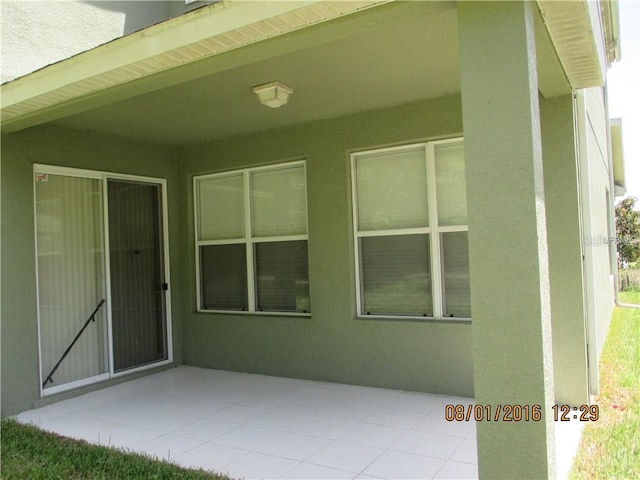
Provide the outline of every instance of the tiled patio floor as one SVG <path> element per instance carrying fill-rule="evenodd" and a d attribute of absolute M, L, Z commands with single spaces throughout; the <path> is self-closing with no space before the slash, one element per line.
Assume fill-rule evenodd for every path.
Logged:
<path fill-rule="evenodd" d="M 225 473 L 237 478 L 328 479 L 380 478 L 384 479 L 477 478 L 475 427 L 473 422 L 449 423 L 444 420 L 444 406 L 449 403 L 473 403 L 472 399 L 254 375 L 190 367 L 180 367 L 19 414 L 17 419 L 71 437 L 154 455 L 188 467 L 198 467 Z"/>

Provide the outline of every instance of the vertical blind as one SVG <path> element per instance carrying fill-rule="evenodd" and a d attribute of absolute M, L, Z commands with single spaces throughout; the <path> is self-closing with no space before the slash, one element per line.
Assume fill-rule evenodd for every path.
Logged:
<path fill-rule="evenodd" d="M 54 175 L 39 175 L 35 185 L 36 201 L 37 255 L 41 356 L 41 366 L 43 377 L 47 375 L 73 339 L 100 300 L 105 299 L 103 232 L 102 185 L 101 180 Z M 97 313 L 95 323 L 90 324 L 53 377 L 55 383 L 47 383 L 47 388 L 105 373 L 109 370 L 105 343 L 106 327 L 105 308 Z"/>

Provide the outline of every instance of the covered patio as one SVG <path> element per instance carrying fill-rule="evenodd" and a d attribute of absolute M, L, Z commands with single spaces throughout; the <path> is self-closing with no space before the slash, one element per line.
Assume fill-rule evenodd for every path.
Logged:
<path fill-rule="evenodd" d="M 182 366 L 21 413 L 16 420 L 77 439 L 154 456 L 190 468 L 202 468 L 240 478 L 325 479 L 478 479 L 475 422 L 446 422 L 445 405 L 450 404 L 470 405 L 475 401 L 470 398 L 284 378 Z M 567 478 L 580 437 L 582 423 L 573 421 L 555 423 L 558 478 Z"/>
<path fill-rule="evenodd" d="M 573 89 L 600 84 L 564 69 L 592 72 L 573 57 L 602 60 L 597 52 L 560 54 L 549 29 L 554 10 L 545 2 L 340 2 L 352 10 L 325 13 L 331 2 L 317 2 L 295 9 L 287 2 L 220 2 L 110 42 L 12 82 L 3 88 L 3 211 L 4 276 L 10 274 L 3 306 L 3 391 L 3 412 L 57 433 L 248 478 L 476 478 L 496 478 L 566 478 L 581 423 L 553 421 L 553 404 L 587 405 L 598 381 L 587 359 L 597 364 L 596 328 L 590 329 L 593 355 L 587 356 L 585 284 L 608 292 L 610 253 L 599 250 L 583 276 L 582 234 L 607 230 L 608 175 L 599 145 L 606 145 L 603 98 L 600 89 L 574 98 Z M 85 358 L 66 361 L 81 372 L 57 389 L 45 381 L 51 368 L 41 342 L 63 330 L 40 317 L 43 310 L 62 311 L 54 301 L 80 289 L 65 286 L 65 295 L 43 295 L 35 273 L 55 249 L 34 250 L 49 197 L 34 198 L 35 184 L 52 186 L 56 176 L 85 186 L 96 205 L 84 230 L 96 233 L 96 251 L 117 242 L 107 211 L 121 182 L 164 189 L 152 211 L 163 221 L 153 230 L 163 274 L 146 284 L 160 300 L 158 335 L 144 337 L 160 350 L 156 356 L 121 363 L 117 351 L 133 351 L 108 321 L 87 355 L 97 366 L 84 373 Z M 445 422 L 445 405 L 475 402 L 490 409 L 506 405 L 543 409 L 541 421 L 474 422 Z M 407 312 L 395 305 L 367 307 L 364 296 L 397 271 L 400 278 L 420 279 L 419 307 Z M 207 252 L 222 252 L 233 244 L 242 302 L 232 308 L 202 301 L 209 292 L 231 284 L 221 268 L 208 274 Z M 96 284 L 88 311 L 104 297 L 106 319 L 113 317 L 115 291 L 131 292 L 124 281 L 109 283 L 115 251 L 106 251 L 81 272 Z M 282 191 L 300 228 L 261 234 L 252 212 Z M 303 275 L 269 275 L 269 262 L 258 263 L 261 245 L 299 242 Z M 359 159 L 384 159 L 394 175 L 372 169 L 370 211 L 391 222 L 416 209 L 418 221 L 367 226 L 360 217 L 368 179 L 358 180 Z M 293 88 L 292 100 L 282 109 L 264 108 L 252 89 L 274 80 Z M 301 181 L 300 194 L 273 185 L 253 195 L 261 172 L 281 173 L 290 167 Z M 261 309 L 257 278 L 280 294 L 308 288 L 287 305 Z M 589 303 L 589 319 L 601 318 L 598 332 L 606 332 L 613 294 Z M 400 215 L 372 201 L 410 191 L 422 201 L 398 203 Z M 578 149 L 593 152 L 591 183 L 578 176 Z M 219 224 L 224 212 L 240 233 L 203 235 L 203 226 Z M 207 185 L 225 192 L 225 177 L 233 178 L 234 202 L 201 194 Z M 129 372 L 171 365 L 178 367 L 117 385 Z M 457 142 L 458 155 L 437 168 L 438 150 L 446 142 Z M 361 281 L 368 264 L 384 266 L 390 257 L 390 271 Z M 76 387 L 96 389 L 84 395 L 24 411 L 57 400 Z M 418 245 L 406 259 L 395 242 L 401 237 Z M 457 292 L 468 313 L 444 311 Z M 143 248 L 128 246 L 128 265 L 136 266 Z M 408 290 L 385 281 L 384 299 Z M 595 212 L 593 222 L 581 230 L 582 210 Z M 365 258 L 367 239 L 383 246 Z M 455 221 L 445 219 L 448 207 L 461 215 Z M 575 3 L 584 23 L 591 12 Z M 406 167 L 397 151 L 414 155 Z M 417 187 L 407 188 L 405 179 L 420 179 Z M 75 209 L 60 207 L 59 217 Z"/>

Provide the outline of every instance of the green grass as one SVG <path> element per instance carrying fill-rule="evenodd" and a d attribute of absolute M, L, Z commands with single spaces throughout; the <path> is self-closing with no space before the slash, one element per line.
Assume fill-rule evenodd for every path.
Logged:
<path fill-rule="evenodd" d="M 149 457 L 100 446 L 91 445 L 85 442 L 73 440 L 43 431 L 31 426 L 20 424 L 10 419 L 2 419 L 1 424 L 1 456 L 0 479 L 5 480 L 21 479 L 38 480 L 67 479 L 71 480 L 130 479 L 142 479 L 229 480 L 229 477 L 209 473 L 202 470 L 190 470 L 181 468 L 166 462 L 155 461 Z"/>
<path fill-rule="evenodd" d="M 640 309 L 624 308 L 617 308 L 614 314 L 609 335 L 606 342 L 600 364 L 600 395 L 595 398 L 600 408 L 600 420 L 589 424 L 585 428 L 580 449 L 570 476 L 571 479 L 640 479 Z M 630 304 L 640 304 L 640 290 L 620 293 L 620 302 Z"/>

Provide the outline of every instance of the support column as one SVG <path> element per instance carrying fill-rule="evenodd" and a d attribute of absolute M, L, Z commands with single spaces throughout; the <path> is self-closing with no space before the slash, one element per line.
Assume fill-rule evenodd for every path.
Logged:
<path fill-rule="evenodd" d="M 477 404 L 489 406 L 493 413 L 499 406 L 520 405 L 529 409 L 539 404 L 543 413 L 541 421 L 482 421 L 477 424 L 479 473 L 481 478 L 538 478 L 555 477 L 555 449 L 552 411 L 553 399 L 553 377 L 547 245 L 534 27 L 535 2 L 458 2 L 458 20 L 464 137 L 465 145 L 473 332 L 474 386 Z"/>

